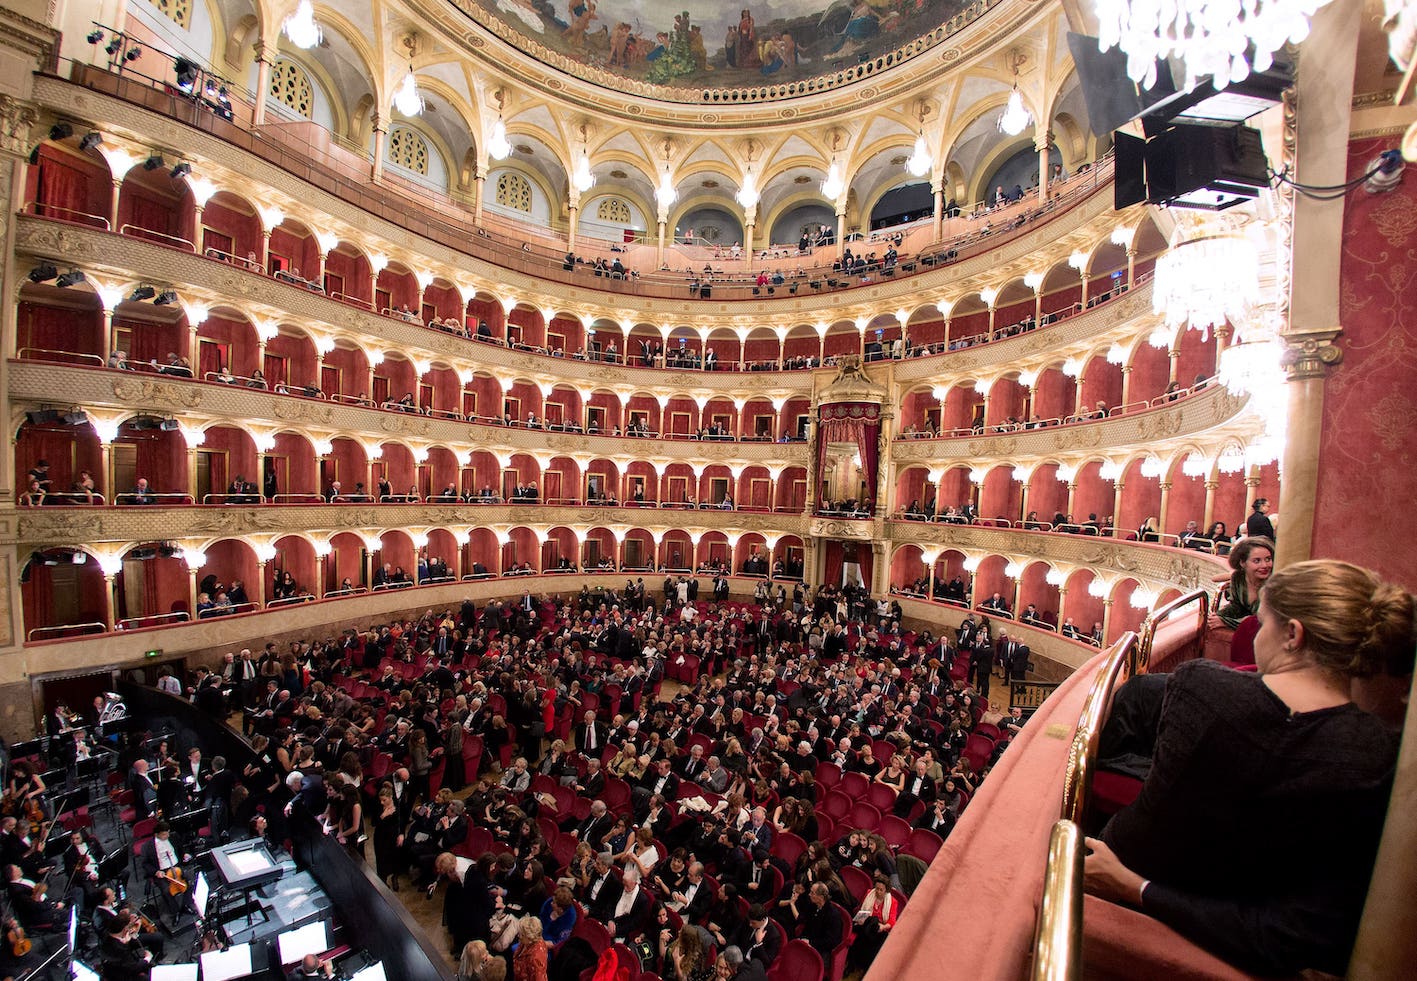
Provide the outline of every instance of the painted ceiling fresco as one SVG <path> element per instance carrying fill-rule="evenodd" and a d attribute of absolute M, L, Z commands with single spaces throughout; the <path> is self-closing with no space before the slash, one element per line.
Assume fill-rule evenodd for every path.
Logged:
<path fill-rule="evenodd" d="M 739 87 L 808 78 L 837 71 L 886 53 L 934 29 L 967 6 L 966 0 L 775 0 L 720 2 L 656 0 L 462 0 L 463 5 L 497 18 L 513 30 L 512 41 L 534 55 L 538 45 L 576 61 L 637 80 L 679 87 Z"/>

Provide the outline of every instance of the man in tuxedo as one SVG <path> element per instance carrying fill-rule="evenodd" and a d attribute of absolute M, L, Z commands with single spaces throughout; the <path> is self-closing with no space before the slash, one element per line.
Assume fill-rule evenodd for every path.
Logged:
<path fill-rule="evenodd" d="M 603 838 L 612 826 L 613 822 L 608 812 L 606 804 L 599 799 L 592 802 L 590 812 L 587 818 L 577 824 L 570 832 L 572 836 L 589 844 L 593 847 L 599 847 Z"/>
<path fill-rule="evenodd" d="M 703 746 L 697 743 L 691 747 L 689 755 L 685 758 L 680 771 L 682 778 L 691 782 L 697 782 L 700 776 L 706 770 L 706 764 L 703 759 Z"/>
<path fill-rule="evenodd" d="M 922 756 L 916 759 L 913 771 L 907 778 L 905 786 L 898 796 L 894 806 L 894 813 L 903 819 L 910 812 L 916 800 L 924 802 L 927 806 L 933 802 L 937 795 L 936 783 L 928 774 L 928 761 Z"/>
<path fill-rule="evenodd" d="M 661 758 L 655 762 L 654 767 L 646 772 L 633 792 L 633 797 L 638 808 L 646 804 L 651 796 L 658 793 L 668 800 L 676 800 L 680 779 L 673 773 L 669 758 Z"/>
<path fill-rule="evenodd" d="M 603 923 L 612 917 L 621 889 L 620 883 L 616 878 L 612 866 L 614 857 L 608 852 L 601 852 L 596 855 L 593 868 L 589 880 L 580 897 L 582 903 L 593 918 Z"/>
<path fill-rule="evenodd" d="M 1030 650 L 1026 644 L 1001 632 L 1001 637 L 998 649 L 998 657 L 1003 670 L 1005 683 L 1009 684 L 1013 680 L 1022 680 L 1026 674 L 1028 658 Z"/>
<path fill-rule="evenodd" d="M 616 940 L 629 941 L 637 935 L 648 921 L 652 904 L 649 894 L 641 885 L 641 874 L 636 866 L 628 865 L 622 874 L 622 885 L 604 924 Z"/>

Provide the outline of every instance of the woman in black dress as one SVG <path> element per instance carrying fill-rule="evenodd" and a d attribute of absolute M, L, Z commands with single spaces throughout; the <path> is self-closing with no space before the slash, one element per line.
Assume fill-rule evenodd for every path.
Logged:
<path fill-rule="evenodd" d="M 404 835 L 392 790 L 387 784 L 379 791 L 379 808 L 372 819 L 376 873 L 395 891 L 399 890 L 399 874 L 408 868 L 408 861 L 403 849 Z"/>

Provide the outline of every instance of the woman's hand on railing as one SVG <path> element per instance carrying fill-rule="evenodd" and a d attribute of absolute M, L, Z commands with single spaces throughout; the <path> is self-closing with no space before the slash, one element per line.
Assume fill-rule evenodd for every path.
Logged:
<path fill-rule="evenodd" d="M 1138 908 L 1142 906 L 1144 888 L 1148 883 L 1140 875 L 1125 867 L 1117 856 L 1101 839 L 1088 837 L 1084 842 L 1089 851 L 1084 860 L 1084 882 L 1086 891 L 1108 901 Z"/>

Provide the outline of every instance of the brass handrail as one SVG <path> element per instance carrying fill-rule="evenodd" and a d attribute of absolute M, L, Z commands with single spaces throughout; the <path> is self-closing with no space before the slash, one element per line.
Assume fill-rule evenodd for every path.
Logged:
<path fill-rule="evenodd" d="M 1050 837 L 1046 870 L 1035 935 L 1033 963 L 1030 974 L 1032 981 L 1074 981 L 1081 976 L 1082 949 L 1083 861 L 1082 833 L 1078 825 L 1068 820 L 1060 820 L 1053 826 Z"/>
<path fill-rule="evenodd" d="M 1096 673 L 1083 706 L 1068 753 L 1060 818 L 1082 825 L 1096 763 L 1101 731 L 1109 710 L 1113 692 L 1124 671 L 1132 662 L 1138 637 L 1134 632 L 1128 631 L 1121 636 L 1105 654 L 1103 662 Z"/>
<path fill-rule="evenodd" d="M 1195 589 L 1159 607 L 1147 617 L 1139 629 L 1135 660 L 1131 666 L 1130 676 L 1148 673 L 1157 627 L 1179 610 L 1192 603 L 1198 602 L 1198 634 L 1194 641 L 1203 649 L 1206 638 L 1210 605 L 1210 596 L 1205 589 Z"/>

